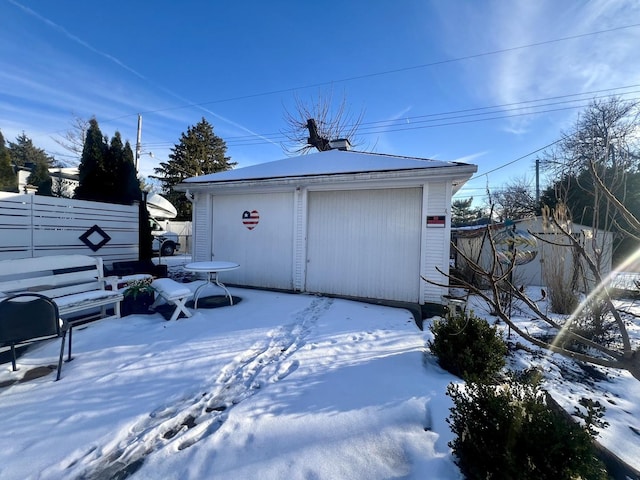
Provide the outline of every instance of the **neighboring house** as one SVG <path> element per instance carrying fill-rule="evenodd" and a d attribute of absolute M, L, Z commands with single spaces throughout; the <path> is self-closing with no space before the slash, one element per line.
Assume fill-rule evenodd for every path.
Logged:
<path fill-rule="evenodd" d="M 423 281 L 421 277 L 446 284 L 448 279 L 436 270 L 448 271 L 449 261 L 451 197 L 478 169 L 470 164 L 340 150 L 336 149 L 187 179 L 179 186 L 193 201 L 194 261 L 225 260 L 238 262 L 242 268 L 224 273 L 224 281 L 238 285 L 364 298 L 392 300 L 420 303 L 441 302 L 448 289 Z"/>
<path fill-rule="evenodd" d="M 52 180 L 52 191 L 54 196 L 57 196 L 69 198 L 73 197 L 74 192 L 79 183 L 79 173 L 77 167 L 56 167 L 48 169 Z M 30 175 L 32 169 L 28 166 L 17 167 L 18 189 L 18 193 L 34 193 L 36 189 L 27 184 L 27 180 Z"/>
<path fill-rule="evenodd" d="M 527 285 L 546 286 L 549 275 L 562 274 L 567 284 L 572 281 L 574 271 L 577 276 L 576 287 L 582 292 L 588 291 L 595 286 L 594 277 L 584 261 L 576 260 L 574 250 L 568 247 L 569 239 L 553 232 L 540 216 L 528 219 L 518 220 L 513 223 L 518 231 L 530 232 L 543 240 L 538 240 L 535 257 L 530 262 L 514 266 L 513 277 L 515 285 Z M 487 234 L 490 230 L 494 238 L 508 227 L 503 224 L 494 224 L 490 226 L 461 227 L 452 229 L 452 241 L 457 248 L 485 270 L 490 271 L 495 260 Z M 603 277 L 609 274 L 612 268 L 612 251 L 613 233 L 578 224 L 571 223 L 571 233 L 592 257 L 595 251 L 602 252 L 600 270 Z M 470 277 L 470 272 L 463 257 L 453 249 L 452 253 L 456 267 L 462 274 Z"/>

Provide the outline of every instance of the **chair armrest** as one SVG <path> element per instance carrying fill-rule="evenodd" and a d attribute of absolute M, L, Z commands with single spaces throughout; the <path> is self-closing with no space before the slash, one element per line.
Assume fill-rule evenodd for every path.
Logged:
<path fill-rule="evenodd" d="M 110 287 L 111 290 L 117 290 L 118 288 L 119 277 L 115 276 L 107 276 L 109 277 L 104 277 L 103 279 L 105 283 L 105 287 Z"/>
<path fill-rule="evenodd" d="M 64 332 L 69 330 L 72 328 L 72 324 L 68 321 L 66 319 L 60 318 L 59 319 L 59 323 L 61 331 Z"/>

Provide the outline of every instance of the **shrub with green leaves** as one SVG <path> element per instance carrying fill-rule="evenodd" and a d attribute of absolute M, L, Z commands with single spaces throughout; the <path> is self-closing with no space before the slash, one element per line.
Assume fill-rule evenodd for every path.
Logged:
<path fill-rule="evenodd" d="M 467 316 L 462 312 L 443 319 L 437 319 L 431 324 L 430 329 L 434 336 L 433 341 L 428 341 L 428 346 L 437 357 L 441 367 L 457 376 L 466 380 L 487 381 L 494 377 L 504 366 L 507 349 L 506 344 L 496 328 L 489 325 L 487 321 L 477 317 L 472 312 Z"/>
<path fill-rule="evenodd" d="M 456 438 L 448 444 L 457 458 L 457 463 L 467 479 L 473 480 L 477 479 L 562 480 L 566 479 L 603 480 L 607 478 L 605 466 L 596 458 L 591 438 L 587 429 L 573 422 L 560 412 L 548 407 L 545 395 L 538 387 L 512 379 L 501 385 L 470 383 L 463 385 L 450 385 L 447 392 L 453 401 L 451 415 L 447 420 Z"/>

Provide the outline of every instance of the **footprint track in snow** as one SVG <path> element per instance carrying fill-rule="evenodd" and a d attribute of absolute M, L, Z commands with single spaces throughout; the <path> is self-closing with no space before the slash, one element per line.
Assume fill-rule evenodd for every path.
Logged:
<path fill-rule="evenodd" d="M 265 339 L 260 340 L 224 366 L 214 381 L 210 392 L 184 397 L 170 405 L 158 408 L 129 428 L 125 439 L 114 445 L 91 446 L 85 453 L 70 460 L 67 469 L 75 471 L 74 479 L 93 480 L 108 478 L 126 479 L 141 467 L 147 455 L 163 448 L 182 450 L 217 432 L 227 419 L 230 409 L 253 395 L 265 385 L 281 381 L 299 368 L 299 361 L 288 358 L 305 345 L 305 340 L 317 321 L 332 305 L 333 299 L 320 297 L 313 300 L 308 307 L 297 313 L 291 323 L 277 327 L 268 332 Z"/>

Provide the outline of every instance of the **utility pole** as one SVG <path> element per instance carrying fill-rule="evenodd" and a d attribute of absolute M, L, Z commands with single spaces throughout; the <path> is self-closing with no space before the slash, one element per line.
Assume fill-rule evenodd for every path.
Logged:
<path fill-rule="evenodd" d="M 138 114 L 137 131 L 137 137 L 135 155 L 135 166 L 136 176 L 138 172 L 138 167 L 139 161 L 141 154 L 141 136 L 142 122 L 142 118 L 141 114 Z"/>
<path fill-rule="evenodd" d="M 539 173 L 540 165 L 540 161 L 537 157 L 535 162 L 536 180 L 536 204 L 540 205 L 539 204 L 540 200 L 540 184 L 539 179 L 540 171 Z"/>

